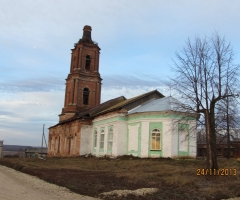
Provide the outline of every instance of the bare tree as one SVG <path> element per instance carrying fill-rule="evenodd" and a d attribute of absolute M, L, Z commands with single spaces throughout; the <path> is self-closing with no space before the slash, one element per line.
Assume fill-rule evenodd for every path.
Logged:
<path fill-rule="evenodd" d="M 234 97 L 238 83 L 237 74 L 240 67 L 233 64 L 234 53 L 230 44 L 226 42 L 224 37 L 220 37 L 218 33 L 214 33 L 210 38 L 206 38 L 195 37 L 192 41 L 189 37 L 185 45 L 180 52 L 176 53 L 176 58 L 174 61 L 174 65 L 173 69 L 176 74 L 174 78 L 171 78 L 173 91 L 177 92 L 176 96 L 179 96 L 180 100 L 189 106 L 188 107 L 189 111 L 194 111 L 200 114 L 204 119 L 206 135 L 207 151 L 207 168 L 218 169 L 216 150 L 215 112 L 216 103 L 230 97 Z"/>
<path fill-rule="evenodd" d="M 219 135 L 224 140 L 226 137 L 227 141 L 227 157 L 228 159 L 231 157 L 230 152 L 230 147 L 231 139 L 235 139 L 234 138 L 233 131 L 239 128 L 240 123 L 239 120 L 239 116 L 238 105 L 237 107 L 238 101 L 237 102 L 236 98 L 228 97 L 227 98 L 221 101 L 216 104 L 216 124 L 216 128 L 217 132 L 220 132 Z M 231 137 L 233 138 L 230 139 L 230 136 Z"/>

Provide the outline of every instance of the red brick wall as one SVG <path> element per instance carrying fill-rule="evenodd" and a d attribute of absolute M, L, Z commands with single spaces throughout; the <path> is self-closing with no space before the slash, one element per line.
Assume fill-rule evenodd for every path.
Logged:
<path fill-rule="evenodd" d="M 86 125 L 90 125 L 92 121 L 87 121 L 76 120 L 56 126 L 49 129 L 48 150 L 48 156 L 52 157 L 53 156 L 59 157 L 62 156 L 66 157 L 67 156 L 79 156 L 80 154 L 80 146 L 81 130 L 81 126 L 82 124 Z"/>

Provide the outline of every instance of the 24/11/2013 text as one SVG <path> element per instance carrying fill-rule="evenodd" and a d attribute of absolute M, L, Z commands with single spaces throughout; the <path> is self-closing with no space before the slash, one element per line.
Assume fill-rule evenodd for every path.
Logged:
<path fill-rule="evenodd" d="M 225 176 L 229 176 L 233 175 L 236 176 L 237 174 L 237 169 L 235 168 L 231 169 L 233 168 L 226 168 L 215 170 L 217 169 L 202 169 L 198 168 L 197 171 L 197 176 L 206 175 L 211 175 L 215 176 L 218 175 Z"/>

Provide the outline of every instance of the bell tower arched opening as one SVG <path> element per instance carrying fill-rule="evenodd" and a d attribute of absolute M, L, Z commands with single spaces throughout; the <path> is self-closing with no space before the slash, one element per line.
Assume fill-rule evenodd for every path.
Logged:
<path fill-rule="evenodd" d="M 89 89 L 88 88 L 84 88 L 83 91 L 83 103 L 84 105 L 88 105 L 89 103 Z"/>
<path fill-rule="evenodd" d="M 91 60 L 90 55 L 87 55 L 86 58 L 85 66 L 85 70 L 88 71 L 90 70 L 90 64 Z"/>

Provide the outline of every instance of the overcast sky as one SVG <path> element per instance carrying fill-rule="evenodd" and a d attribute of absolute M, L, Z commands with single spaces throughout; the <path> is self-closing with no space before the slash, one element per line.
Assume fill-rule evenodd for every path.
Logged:
<path fill-rule="evenodd" d="M 81 38 L 84 25 L 90 25 L 92 29 L 92 39 L 98 43 L 101 49 L 100 64 L 100 73 L 103 80 L 101 102 L 123 95 L 128 98 L 156 89 L 166 96 L 170 94 L 164 83 L 173 75 L 171 68 L 176 52 L 180 50 L 188 37 L 201 36 L 210 36 L 214 31 L 218 31 L 221 36 L 225 36 L 227 41 L 230 41 L 236 53 L 235 62 L 240 64 L 240 0 L 154 0 L 150 1 L 142 0 L 123 0 L 119 1 L 105 0 L 20 0 L 0 0 L 0 139 L 6 144 L 41 146 L 42 125 L 45 124 L 45 133 L 48 137 L 48 128 L 58 122 L 58 116 L 63 108 L 65 80 L 69 72 L 71 50 L 76 42 Z"/>

